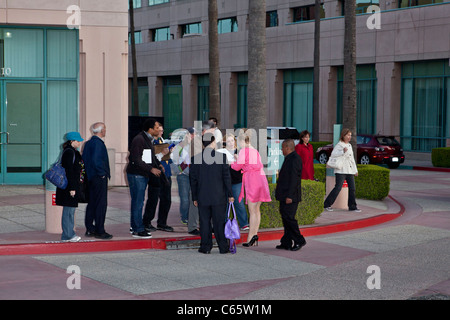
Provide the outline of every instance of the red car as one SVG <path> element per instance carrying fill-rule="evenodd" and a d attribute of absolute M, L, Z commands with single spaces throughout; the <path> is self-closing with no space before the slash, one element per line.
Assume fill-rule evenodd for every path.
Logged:
<path fill-rule="evenodd" d="M 405 157 L 403 153 L 403 150 L 400 144 L 393 136 L 377 135 L 366 135 L 362 134 L 357 136 L 357 162 L 361 164 L 386 164 L 389 168 L 393 169 L 397 168 L 405 161 Z M 331 144 L 317 149 L 316 154 L 316 159 L 323 164 L 327 163 L 333 149 L 333 145 Z"/>

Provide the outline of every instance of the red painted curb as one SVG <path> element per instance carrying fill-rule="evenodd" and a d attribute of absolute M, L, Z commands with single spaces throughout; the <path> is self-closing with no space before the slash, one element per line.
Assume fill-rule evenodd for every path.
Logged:
<path fill-rule="evenodd" d="M 200 239 L 199 235 L 194 237 L 148 239 L 136 240 L 129 240 L 87 241 L 82 241 L 74 243 L 61 242 L 53 243 L 46 243 L 12 244 L 0 245 L 0 256 L 5 255 L 28 255 L 51 254 L 82 253 L 97 252 L 120 251 L 133 250 L 156 249 L 164 250 L 167 249 L 166 243 Z M 302 235 L 306 237 L 321 235 L 359 229 L 381 224 L 395 219 L 403 215 L 405 208 L 403 205 L 391 196 L 387 196 L 400 206 L 400 212 L 392 214 L 382 214 L 374 217 L 346 222 L 321 226 L 300 228 Z M 279 240 L 283 234 L 283 230 L 276 230 L 272 231 L 260 231 L 258 235 L 260 241 L 264 241 Z M 237 243 L 246 242 L 244 233 Z"/>

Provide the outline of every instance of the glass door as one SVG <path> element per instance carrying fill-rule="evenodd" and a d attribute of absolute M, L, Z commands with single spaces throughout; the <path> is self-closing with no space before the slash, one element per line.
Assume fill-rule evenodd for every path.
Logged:
<path fill-rule="evenodd" d="M 1 165 L 0 184 L 35 184 L 42 183 L 43 159 L 43 134 L 42 125 L 43 121 L 42 110 L 42 82 L 22 82 L 2 81 L 1 86 L 1 102 L 0 123 L 1 127 L 0 142 L 0 153 Z"/>

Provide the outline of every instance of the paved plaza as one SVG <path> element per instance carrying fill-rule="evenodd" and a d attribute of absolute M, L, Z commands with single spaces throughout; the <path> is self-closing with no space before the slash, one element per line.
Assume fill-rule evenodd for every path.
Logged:
<path fill-rule="evenodd" d="M 45 221 L 42 190 L 35 187 L 2 187 L 0 199 L 0 299 L 60 299 L 205 300 L 297 300 L 301 299 L 324 300 L 395 300 L 440 298 L 447 299 L 450 295 L 450 183 L 450 173 L 419 170 L 391 170 L 391 196 L 382 201 L 357 200 L 363 212 L 351 215 L 345 211 L 324 212 L 312 226 L 302 226 L 301 230 L 306 234 L 307 245 L 297 252 L 277 250 L 279 230 L 260 230 L 261 238 L 266 231 L 272 235 L 256 247 L 246 248 L 239 245 L 236 254 L 220 255 L 216 247 L 209 255 L 199 254 L 196 249 L 150 249 L 128 250 L 122 246 L 132 239 L 129 234 L 129 197 L 127 188 L 114 188 L 110 190 L 107 229 L 114 237 L 112 243 L 118 245 L 105 252 L 76 252 L 52 254 L 18 254 L 14 252 L 18 247 L 58 245 L 59 236 L 43 232 Z M 181 241 L 189 240 L 186 227 L 179 222 L 178 200 L 175 183 L 172 209 L 169 215 L 169 223 L 174 226 L 175 232 L 170 234 L 160 231 L 153 232 L 153 239 L 177 238 Z M 68 280 L 73 274 L 69 271 L 72 265 L 80 270 L 79 289 L 69 289 Z M 83 237 L 84 207 L 77 209 L 77 228 Z M 396 218 L 380 224 L 376 223 L 377 217 L 391 215 Z M 353 221 L 366 221 L 361 228 L 345 228 Z M 308 235 L 308 230 L 315 229 L 317 235 Z M 333 224 L 335 229 L 325 229 Z M 4 250 L 12 245 L 12 251 Z"/>

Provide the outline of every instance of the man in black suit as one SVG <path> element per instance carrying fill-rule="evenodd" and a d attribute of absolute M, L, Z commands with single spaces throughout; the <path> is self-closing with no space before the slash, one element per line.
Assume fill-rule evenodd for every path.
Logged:
<path fill-rule="evenodd" d="M 281 170 L 280 170 L 275 193 L 275 197 L 280 203 L 280 211 L 282 218 L 284 229 L 284 234 L 280 241 L 280 245 L 276 246 L 277 249 L 282 249 L 294 251 L 301 249 L 306 243 L 305 239 L 301 234 L 299 228 L 298 223 L 295 217 L 299 202 L 301 201 L 301 184 L 302 162 L 301 158 L 295 151 L 295 144 L 292 139 L 288 139 L 282 142 L 282 151 L 285 158 Z"/>
<path fill-rule="evenodd" d="M 192 198 L 194 204 L 199 210 L 199 218 L 201 242 L 199 252 L 204 253 L 210 253 L 213 245 L 212 240 L 212 231 L 211 220 L 214 227 L 214 232 L 220 253 L 225 253 L 229 252 L 228 244 L 224 233 L 226 218 L 227 202 L 233 202 L 230 172 L 230 168 L 226 161 L 226 155 L 221 153 L 216 153 L 214 137 L 213 133 L 206 131 L 203 140 L 204 150 L 192 158 L 189 177 L 191 186 Z"/>

